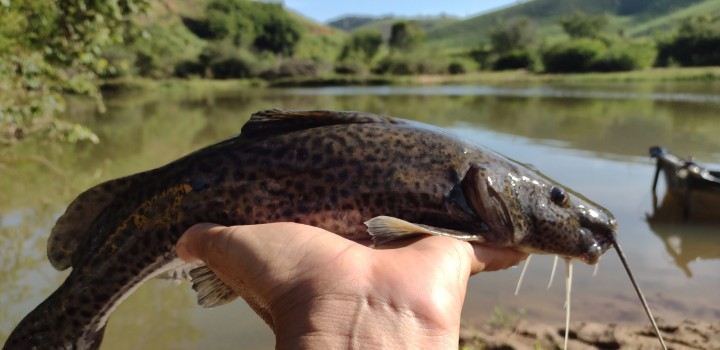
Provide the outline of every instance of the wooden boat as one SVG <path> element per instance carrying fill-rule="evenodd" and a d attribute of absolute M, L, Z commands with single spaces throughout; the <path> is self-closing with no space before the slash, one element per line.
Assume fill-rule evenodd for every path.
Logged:
<path fill-rule="evenodd" d="M 658 146 L 654 146 L 649 149 L 650 156 L 657 159 L 655 174 L 652 187 L 654 198 L 657 198 L 655 194 L 656 189 L 660 172 L 664 174 L 667 185 L 667 191 L 674 196 L 681 200 L 683 204 L 684 218 L 688 219 L 695 196 L 720 195 L 720 171 L 712 171 L 697 163 L 691 158 L 683 159 L 671 153 L 665 148 Z"/>

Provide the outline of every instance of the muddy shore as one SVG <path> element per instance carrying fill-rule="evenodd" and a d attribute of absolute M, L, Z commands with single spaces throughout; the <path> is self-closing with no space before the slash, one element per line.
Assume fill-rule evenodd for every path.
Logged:
<path fill-rule="evenodd" d="M 462 328 L 460 339 L 460 349 L 508 350 L 519 349 L 562 349 L 564 340 L 564 325 L 556 326 L 525 321 L 521 321 L 512 327 L 497 328 L 490 325 L 478 328 Z M 575 350 L 610 349 L 649 349 L 660 349 L 660 345 L 650 325 L 640 324 L 608 324 L 585 322 L 571 323 L 568 348 Z M 660 320 L 659 325 L 669 349 L 684 350 L 701 350 L 720 349 L 720 322 L 682 320 L 678 322 L 664 322 Z"/>

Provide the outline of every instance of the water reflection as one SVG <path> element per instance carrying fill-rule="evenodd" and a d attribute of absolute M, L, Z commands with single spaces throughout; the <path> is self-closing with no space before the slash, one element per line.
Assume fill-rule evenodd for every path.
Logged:
<path fill-rule="evenodd" d="M 696 194 L 694 199 L 695 203 L 689 217 L 685 215 L 685 202 L 668 191 L 662 200 L 647 217 L 650 229 L 663 241 L 667 252 L 677 266 L 684 272 L 687 277 L 694 277 L 689 265 L 693 262 L 712 259 L 720 259 L 720 209 L 720 196 L 713 194 Z"/>

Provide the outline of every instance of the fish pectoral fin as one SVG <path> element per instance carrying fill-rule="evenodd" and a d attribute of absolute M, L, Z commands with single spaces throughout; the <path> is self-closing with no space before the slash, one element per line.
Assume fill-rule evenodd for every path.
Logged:
<path fill-rule="evenodd" d="M 462 182 L 463 191 L 467 194 L 467 199 L 480 218 L 489 226 L 490 230 L 498 234 L 511 233 L 513 230 L 512 218 L 505 202 L 499 193 L 494 189 L 492 184 L 485 174 L 486 172 L 484 167 L 477 165 L 473 165 L 468 171 Z"/>
<path fill-rule="evenodd" d="M 373 242 L 376 246 L 396 240 L 413 236 L 426 234 L 440 236 L 445 236 L 467 241 L 484 242 L 484 238 L 481 236 L 454 230 L 413 223 L 393 217 L 387 216 L 377 216 L 365 222 L 369 233 L 372 237 Z"/>
<path fill-rule="evenodd" d="M 189 272 L 192 280 L 193 288 L 197 293 L 198 304 L 206 308 L 210 308 L 222 305 L 231 302 L 239 296 L 232 288 L 225 283 L 206 265 L 202 265 L 193 269 Z"/>

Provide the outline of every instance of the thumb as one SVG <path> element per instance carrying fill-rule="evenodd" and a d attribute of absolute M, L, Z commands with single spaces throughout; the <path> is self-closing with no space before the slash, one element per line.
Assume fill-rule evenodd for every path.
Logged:
<path fill-rule="evenodd" d="M 202 261 L 207 263 L 212 252 L 217 251 L 217 247 L 221 247 L 225 244 L 221 244 L 217 241 L 228 239 L 222 233 L 227 227 L 211 223 L 201 223 L 195 225 L 190 228 L 181 236 L 176 245 L 176 250 L 178 257 L 188 263 L 194 263 Z"/>

